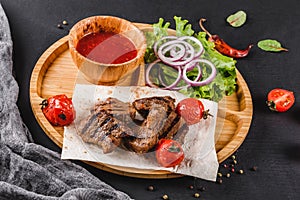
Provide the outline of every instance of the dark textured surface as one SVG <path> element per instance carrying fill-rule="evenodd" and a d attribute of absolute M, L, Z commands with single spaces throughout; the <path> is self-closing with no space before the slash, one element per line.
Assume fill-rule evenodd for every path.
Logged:
<path fill-rule="evenodd" d="M 299 62 L 300 58 L 299 38 L 300 24 L 299 1 L 295 0 L 282 1 L 278 0 L 254 0 L 250 1 L 238 0 L 227 1 L 215 0 L 192 0 L 188 1 L 172 0 L 156 1 L 138 0 L 112 0 L 108 1 L 94 0 L 85 1 L 81 0 L 48 1 L 26 0 L 0 0 L 9 19 L 14 45 L 14 67 L 16 78 L 20 88 L 18 103 L 21 115 L 32 134 L 35 142 L 60 153 L 60 150 L 43 132 L 36 121 L 31 110 L 28 91 L 31 72 L 36 62 L 40 56 L 51 44 L 67 34 L 70 27 L 80 19 L 93 15 L 112 15 L 121 17 L 135 22 L 154 23 L 161 17 L 173 22 L 173 15 L 181 16 L 191 22 L 196 31 L 200 30 L 197 25 L 200 18 L 204 17 L 208 20 L 205 25 L 213 33 L 219 34 L 223 39 L 236 48 L 244 48 L 250 43 L 256 44 L 260 40 L 270 38 L 279 40 L 290 51 L 279 53 L 264 52 L 255 46 L 250 53 L 247 58 L 238 60 L 237 67 L 248 84 L 253 100 L 254 111 L 252 124 L 248 136 L 236 154 L 238 163 L 237 168 L 243 168 L 245 173 L 241 175 L 235 173 L 229 178 L 223 178 L 223 183 L 219 184 L 198 180 L 191 177 L 185 177 L 167 180 L 157 180 L 139 179 L 121 176 L 102 171 L 78 162 L 100 179 L 127 193 L 132 197 L 138 199 L 160 199 L 163 194 L 167 194 L 170 199 L 194 199 L 193 194 L 198 191 L 203 199 L 300 199 L 300 132 L 300 105 L 298 101 L 300 88 L 299 80 L 300 76 Z M 296 103 L 291 110 L 285 113 L 271 113 L 265 105 L 266 95 L 273 87 L 281 87 L 295 91 Z M 248 15 L 246 24 L 239 28 L 232 28 L 225 21 L 226 17 L 239 10 L 244 10 Z M 192 190 L 187 187 L 194 184 L 206 186 L 206 191 Z M 57 29 L 57 24 L 63 20 L 67 20 L 70 24 L 62 29 Z M 152 192 L 147 191 L 148 185 L 152 185 L 157 189 Z M 248 169 L 257 164 L 258 170 L 254 172 Z"/>

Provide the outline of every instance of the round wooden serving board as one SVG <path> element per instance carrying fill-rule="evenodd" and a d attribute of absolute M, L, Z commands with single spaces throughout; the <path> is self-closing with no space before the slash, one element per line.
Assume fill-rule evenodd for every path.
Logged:
<path fill-rule="evenodd" d="M 54 95 L 61 94 L 65 94 L 69 97 L 72 97 L 74 87 L 76 83 L 88 83 L 80 75 L 77 68 L 73 62 L 68 47 L 68 36 L 65 36 L 49 47 L 41 56 L 37 62 L 33 70 L 30 83 L 30 100 L 32 109 L 37 120 L 40 125 L 49 138 L 62 148 L 63 142 L 63 135 L 64 131 L 63 127 L 56 127 L 51 125 L 42 113 L 40 104 L 42 100 Z M 237 70 L 237 89 L 235 93 L 230 96 L 225 97 L 219 104 L 219 109 L 217 119 L 217 124 L 215 138 L 215 146 L 219 164 L 235 152 L 244 141 L 248 133 L 251 124 L 253 109 L 251 95 L 247 85 L 241 74 Z M 172 173 L 167 171 L 145 170 L 108 165 L 104 163 L 83 161 L 93 166 L 106 171 L 122 175 L 141 178 L 172 178 L 182 176 L 182 175 Z M 121 83 L 121 85 L 140 85 L 144 82 L 143 75 L 144 71 L 142 65 L 134 73 L 134 77 L 141 77 L 137 80 L 128 78 Z M 135 23 L 142 31 L 152 27 L 147 24 Z"/>

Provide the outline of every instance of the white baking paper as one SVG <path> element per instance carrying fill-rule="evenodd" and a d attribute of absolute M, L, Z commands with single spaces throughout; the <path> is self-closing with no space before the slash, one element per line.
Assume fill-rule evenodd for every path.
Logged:
<path fill-rule="evenodd" d="M 109 97 L 113 97 L 125 102 L 132 102 L 136 99 L 154 96 L 170 96 L 175 99 L 177 104 L 181 100 L 187 97 L 182 94 L 177 92 L 152 88 L 139 86 L 102 86 L 94 85 L 76 84 L 74 91 L 72 100 L 74 104 L 76 112 L 76 117 L 75 121 L 64 129 L 64 137 L 61 159 L 71 159 L 98 162 L 111 165 L 141 169 L 154 170 L 166 170 L 172 172 L 204 179 L 206 180 L 215 181 L 219 164 L 218 163 L 215 147 L 215 131 L 218 108 L 218 104 L 214 102 L 205 99 L 201 99 L 205 107 L 213 116 L 194 125 L 189 126 L 189 131 L 186 136 L 182 147 L 185 154 L 185 159 L 179 166 L 168 168 L 160 167 L 157 163 L 155 159 L 149 159 L 149 156 L 142 155 L 118 148 L 111 153 L 106 154 L 102 153 L 102 149 L 95 145 L 83 142 L 76 132 L 76 125 L 90 114 L 90 110 L 92 109 L 96 102 L 105 100 Z"/>

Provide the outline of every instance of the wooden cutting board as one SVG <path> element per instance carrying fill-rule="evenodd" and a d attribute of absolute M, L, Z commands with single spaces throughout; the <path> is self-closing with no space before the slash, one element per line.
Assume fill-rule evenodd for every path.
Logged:
<path fill-rule="evenodd" d="M 44 116 L 41 110 L 40 104 L 42 100 L 54 95 L 61 94 L 65 94 L 69 97 L 72 97 L 74 87 L 76 83 L 84 83 L 89 84 L 80 74 L 77 68 L 73 62 L 68 47 L 68 36 L 65 36 L 49 47 L 41 56 L 37 62 L 32 72 L 30 83 L 30 101 L 33 112 L 39 124 L 49 138 L 62 148 L 64 127 L 58 127 L 52 126 Z M 219 104 L 215 137 L 215 146 L 219 164 L 231 155 L 238 149 L 245 139 L 248 133 L 252 120 L 253 108 L 251 95 L 248 87 L 242 75 L 237 70 L 237 89 L 235 93 L 230 96 L 225 97 Z M 141 178 L 170 178 L 183 176 L 166 171 L 156 171 L 122 167 L 109 165 L 97 162 L 93 162 L 83 161 L 93 166 L 106 171 L 122 175 Z M 134 73 L 132 77 L 139 77 L 138 79 L 129 77 L 119 85 L 140 85 L 144 83 L 144 69 L 141 65 Z M 151 25 L 146 24 L 135 23 L 142 30 L 151 29 Z"/>

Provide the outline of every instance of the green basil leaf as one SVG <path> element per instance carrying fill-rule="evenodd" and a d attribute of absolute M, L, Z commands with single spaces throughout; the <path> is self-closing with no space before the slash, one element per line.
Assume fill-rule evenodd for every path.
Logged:
<path fill-rule="evenodd" d="M 263 40 L 259 41 L 257 45 L 258 45 L 259 48 L 265 51 L 279 52 L 280 51 L 288 51 L 288 49 L 282 47 L 280 42 L 276 41 L 278 40 L 268 39 Z"/>
<path fill-rule="evenodd" d="M 227 19 L 226 19 L 229 24 L 234 27 L 239 27 L 243 25 L 246 21 L 247 16 L 245 12 L 243 11 L 239 11 L 227 17 Z"/>

